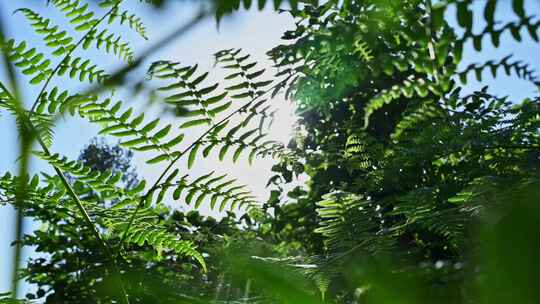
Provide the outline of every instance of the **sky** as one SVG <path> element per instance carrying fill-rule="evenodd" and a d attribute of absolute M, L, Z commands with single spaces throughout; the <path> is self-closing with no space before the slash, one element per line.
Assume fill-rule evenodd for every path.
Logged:
<path fill-rule="evenodd" d="M 285 30 L 293 28 L 294 24 L 289 15 L 276 13 L 268 9 L 262 12 L 252 10 L 238 13 L 233 17 L 224 19 L 218 29 L 213 18 L 203 21 L 194 28 L 145 60 L 142 67 L 131 77 L 143 79 L 145 70 L 152 61 L 164 59 L 179 61 L 188 65 L 199 64 L 200 71 L 210 71 L 209 83 L 223 79 L 224 72 L 214 67 L 212 54 L 222 49 L 241 48 L 259 62 L 261 66 L 271 71 L 271 64 L 265 57 L 266 51 L 279 44 L 281 35 Z M 145 22 L 150 39 L 146 42 L 135 35 L 129 37 L 136 54 L 191 19 L 197 7 L 180 1 L 161 11 L 152 11 L 142 8 L 134 1 L 129 3 Z M 263 200 L 267 197 L 269 191 L 265 187 L 273 163 L 271 159 L 258 160 L 250 167 L 243 158 L 235 164 L 231 162 L 219 162 L 215 156 L 197 163 L 193 170 L 195 176 L 214 170 L 219 173 L 227 173 L 236 178 L 240 184 L 246 184 L 253 193 Z M 51 149 L 72 159 L 76 159 L 80 151 L 99 130 L 82 120 L 71 118 L 67 121 L 60 121 L 55 130 L 55 141 Z M 21 14 L 11 14 L 18 7 L 29 7 L 43 13 L 57 22 L 55 16 L 59 16 L 53 9 L 44 7 L 45 1 L 25 0 L 0 0 L 0 13 L 7 27 L 8 36 L 15 37 L 40 45 L 38 38 L 27 24 Z M 526 61 L 536 68 L 540 67 L 540 48 L 538 44 L 534 44 L 524 32 L 524 43 L 520 45 L 503 39 L 501 47 L 496 50 L 489 48 L 480 55 L 472 50 L 469 45 L 466 49 L 467 64 L 471 62 L 484 62 L 490 59 L 503 57 L 509 54 L 514 54 L 514 58 Z M 11 255 L 10 241 L 13 237 L 13 224 L 14 212 L 8 207 L 0 207 L 0 292 L 9 290 Z M 13 120 L 3 114 L 0 118 L 0 175 L 7 171 L 16 172 L 17 138 Z M 278 96 L 272 102 L 279 112 L 269 136 L 287 144 L 295 119 L 293 105 Z M 520 81 L 510 81 L 504 77 L 494 80 L 485 75 L 489 85 L 500 95 L 510 95 L 515 100 L 519 100 L 534 93 L 536 89 L 528 83 Z M 134 162 L 141 177 L 152 183 L 161 172 L 160 167 L 146 165 L 145 161 L 150 156 L 136 154 Z M 148 107 L 144 100 L 128 98 L 124 103 L 134 107 L 136 111 L 144 111 L 147 118 L 162 115 L 156 107 Z M 107 70 L 113 70 L 117 63 L 116 58 L 94 51 L 86 53 Z M 498 17 L 504 20 L 514 20 L 509 4 L 498 9 Z M 51 171 L 46 165 L 33 159 L 31 164 L 32 172 Z M 37 93 L 36 88 L 23 91 L 26 103 L 30 103 Z M 540 5 L 537 1 L 527 1 L 530 11 L 539 15 Z M 162 125 L 169 123 L 180 125 L 179 119 L 168 116 L 162 116 Z M 468 86 L 469 90 L 478 89 L 481 85 L 472 81 Z M 219 215 L 203 206 L 201 211 L 206 214 Z M 175 208 L 188 209 L 180 202 L 172 202 Z M 38 227 L 38 223 L 29 223 L 29 229 Z M 187 138 L 195 138 L 198 133 L 194 134 L 187 134 Z M 478 0 L 478 8 L 486 1 Z M 109 137 L 109 143 L 115 143 L 115 139 Z M 185 161 L 178 166 L 186 168 Z M 452 11 L 448 15 L 452 23 Z M 0 73 L 0 81 L 6 78 Z M 23 83 L 26 79 L 21 77 L 19 82 Z M 55 85 L 66 86 L 60 82 Z M 26 251 L 27 256 L 32 251 Z"/>

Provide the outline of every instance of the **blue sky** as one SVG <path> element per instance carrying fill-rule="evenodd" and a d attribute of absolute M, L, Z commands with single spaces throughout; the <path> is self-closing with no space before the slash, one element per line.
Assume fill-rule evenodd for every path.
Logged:
<path fill-rule="evenodd" d="M 293 22 L 288 15 L 275 13 L 270 10 L 260 12 L 252 11 L 237 13 L 235 17 L 224 20 L 218 30 L 212 18 L 204 21 L 189 32 L 146 60 L 143 67 L 134 77 L 144 77 L 144 71 L 152 61 L 160 59 L 177 60 L 189 65 L 198 63 L 201 71 L 211 71 L 210 82 L 222 80 L 223 72 L 213 67 L 212 54 L 218 50 L 230 48 L 242 48 L 270 70 L 270 64 L 265 57 L 265 52 L 279 43 L 282 32 L 294 26 Z M 134 11 L 140 14 L 148 28 L 149 41 L 141 40 L 134 35 L 130 36 L 135 52 L 140 51 L 190 19 L 196 8 L 182 1 L 158 13 L 140 9 L 140 5 L 132 1 Z M 244 160 L 234 164 L 227 162 L 219 162 L 215 157 L 198 163 L 194 169 L 195 174 L 201 174 L 214 170 L 230 174 L 246 185 L 257 195 L 262 198 L 266 197 L 267 191 L 264 187 L 269 176 L 272 160 L 258 160 L 251 167 Z M 97 132 L 96 128 L 81 120 L 71 118 L 67 121 L 60 121 L 55 131 L 55 142 L 51 150 L 75 159 L 82 148 Z M 11 15 L 11 12 L 22 6 L 32 8 L 50 17 L 59 16 L 52 8 L 45 8 L 44 1 L 20 0 L 0 0 L 1 13 L 4 23 L 8 25 L 8 35 L 19 40 L 24 39 L 39 45 L 39 40 L 20 14 Z M 531 64 L 534 69 L 540 67 L 540 47 L 529 39 L 528 35 L 524 33 L 524 43 L 520 45 L 506 40 L 498 50 L 488 49 L 480 56 L 469 47 L 466 53 L 469 62 L 480 62 L 503 57 L 509 54 L 514 54 L 515 59 L 521 59 Z M 0 292 L 7 290 L 11 259 L 9 243 L 13 235 L 13 211 L 8 207 L 0 207 Z M 16 170 L 17 140 L 13 120 L 4 114 L 0 118 L 0 173 Z M 279 97 L 272 102 L 280 111 L 271 134 L 272 138 L 287 142 L 294 121 L 293 106 Z M 520 81 L 509 81 L 504 76 L 495 81 L 486 75 L 487 82 L 499 95 L 511 95 L 516 101 L 534 93 L 536 89 L 528 83 Z M 144 162 L 146 156 L 136 156 L 135 161 L 140 175 L 150 182 L 154 181 L 160 172 L 159 168 L 147 166 Z M 104 68 L 109 70 L 117 64 L 116 58 L 96 52 L 87 53 Z M 147 108 L 143 100 L 126 100 L 126 104 L 146 113 L 148 118 L 159 114 L 156 108 Z M 505 20 L 514 20 L 508 0 L 508 5 L 499 7 L 498 16 Z M 50 168 L 33 160 L 32 165 L 32 172 L 46 171 L 51 172 Z M 35 97 L 36 89 L 24 90 L 24 99 L 28 104 Z M 540 4 L 535 1 L 528 1 L 529 9 L 540 16 Z M 163 117 L 163 124 L 170 123 L 179 124 L 173 117 Z M 472 82 L 468 87 L 473 90 L 481 86 Z M 204 213 L 217 214 L 205 208 Z M 186 208 L 177 202 L 175 207 Z M 24 83 L 26 79 L 21 77 L 19 82 Z M 479 6 L 486 1 L 478 1 Z M 0 80 L 5 78 L 0 73 Z"/>

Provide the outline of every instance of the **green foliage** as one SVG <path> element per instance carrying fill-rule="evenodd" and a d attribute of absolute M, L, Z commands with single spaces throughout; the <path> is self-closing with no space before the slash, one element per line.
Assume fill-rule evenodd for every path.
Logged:
<path fill-rule="evenodd" d="M 475 51 L 483 51 L 491 38 L 491 47 L 499 47 L 502 33 L 508 32 L 507 39 L 521 42 L 521 30 L 526 31 L 537 42 L 538 20 L 523 9 L 523 1 L 513 1 L 512 6 L 518 21 L 499 22 L 493 13 L 499 1 L 487 1 L 483 6 L 486 25 L 478 35 L 475 26 L 478 19 L 472 9 L 472 1 L 445 1 L 431 5 L 415 1 L 367 1 L 351 3 L 340 7 L 328 2 L 321 5 L 309 5 L 293 14 L 297 22 L 296 28 L 285 33 L 284 38 L 288 43 L 276 47 L 269 53 L 281 70 L 278 74 L 297 73 L 288 83 L 287 96 L 298 102 L 301 128 L 289 146 L 294 154 L 285 156 L 274 168 L 281 180 L 290 182 L 293 174 L 305 172 L 309 178 L 306 187 L 288 193 L 290 200 L 286 206 L 279 206 L 270 200 L 267 207 L 277 209 L 273 235 L 300 243 L 305 255 L 321 257 L 315 263 L 320 274 L 331 278 L 327 291 L 346 302 L 358 301 L 354 294 L 360 280 L 347 267 L 370 268 L 367 264 L 386 256 L 401 262 L 381 262 L 398 272 L 406 271 L 419 280 L 415 284 L 435 294 L 429 296 L 411 295 L 411 303 L 442 301 L 461 304 L 473 298 L 460 292 L 468 288 L 466 274 L 475 264 L 471 257 L 478 249 L 480 243 L 473 232 L 486 213 L 493 208 L 491 193 L 499 182 L 515 185 L 538 178 L 538 109 L 536 96 L 520 102 L 496 96 L 488 86 L 466 94 L 469 74 L 474 74 L 478 83 L 483 83 L 486 69 L 496 79 L 502 70 L 511 79 L 521 79 L 537 87 L 538 81 L 532 66 L 510 57 L 462 66 L 464 44 L 471 43 Z M 461 265 L 459 270 L 433 274 L 418 265 Z M 456 8 L 457 29 L 447 22 L 449 7 Z M 285 225 L 293 219 L 301 219 L 304 227 L 291 229 Z M 384 281 L 371 277 L 372 285 L 387 286 Z M 436 285 L 440 280 L 449 282 L 447 288 L 440 290 Z M 377 300 L 385 303 L 385 292 Z"/>
<path fill-rule="evenodd" d="M 28 129 L 42 148 L 33 154 L 51 166 L 57 175 L 44 174 L 31 178 L 19 178 L 6 174 L 2 179 L 0 191 L 3 203 L 13 203 L 19 200 L 19 189 L 25 189 L 21 213 L 52 224 L 52 230 L 67 235 L 85 234 L 91 239 L 84 245 L 89 255 L 97 254 L 104 262 L 104 281 L 120 282 L 120 289 L 104 293 L 104 299 L 116 299 L 125 303 L 131 298 L 125 291 L 131 286 L 122 279 L 121 269 L 130 265 L 129 256 L 125 248 L 134 246 L 154 249 L 154 255 L 146 255 L 144 259 L 160 258 L 165 252 L 186 259 L 194 259 L 205 271 L 206 263 L 193 240 L 182 238 L 163 222 L 163 200 L 168 199 L 167 190 L 174 186 L 173 198 L 179 201 L 182 190 L 186 190 L 185 202 L 197 208 L 207 199 L 212 208 L 244 208 L 251 211 L 257 204 L 253 196 L 242 186 L 235 185 L 235 180 L 213 172 L 190 181 L 187 176 L 177 177 L 179 169 L 174 167 L 183 156 L 187 156 L 188 170 L 193 166 L 200 151 L 207 158 L 212 146 L 224 144 L 220 151 L 220 158 L 224 157 L 229 147 L 236 146 L 233 158 L 236 162 L 244 150 L 250 149 L 250 160 L 257 155 L 275 154 L 281 148 L 271 140 L 261 143 L 268 120 L 274 115 L 264 100 L 255 101 L 266 92 L 261 90 L 270 83 L 255 80 L 262 72 L 249 72 L 257 63 L 226 67 L 241 72 L 251 90 L 246 93 L 243 86 L 230 86 L 225 91 L 237 91 L 229 99 L 226 92 L 216 94 L 217 85 L 201 86 L 208 74 L 195 75 L 197 67 L 182 67 L 171 61 L 160 61 L 151 65 L 149 75 L 157 79 L 172 80 L 173 84 L 160 88 L 157 92 L 175 91 L 173 95 L 165 96 L 164 101 L 177 107 L 177 115 L 189 119 L 178 126 L 183 129 L 206 126 L 204 134 L 181 151 L 179 147 L 184 141 L 184 134 L 174 134 L 172 124 L 160 125 L 160 118 L 145 121 L 144 113 L 134 114 L 133 108 L 123 109 L 122 102 L 105 97 L 108 93 L 92 94 L 50 86 L 52 79 L 66 75 L 75 82 L 105 84 L 111 77 L 88 58 L 74 56 L 75 51 L 85 50 L 94 45 L 99 50 L 116 55 L 132 64 L 134 60 L 133 52 L 120 33 L 113 33 L 110 26 L 116 20 L 146 38 L 146 31 L 140 18 L 121 8 L 122 1 L 101 1 L 99 7 L 103 12 L 91 9 L 90 4 L 76 0 L 54 0 L 50 3 L 63 13 L 80 37 L 69 37 L 66 30 L 52 24 L 51 20 L 27 8 L 18 9 L 29 21 L 36 33 L 42 36 L 45 44 L 59 60 L 28 46 L 29 42 L 16 43 L 13 39 L 2 42 L 2 52 L 9 63 L 21 69 L 22 73 L 29 76 L 28 84 L 42 85 L 30 110 L 19 107 L 16 94 L 2 84 L 1 107 L 16 116 L 20 130 Z M 120 146 L 134 151 L 154 153 L 147 164 L 169 163 L 159 179 L 149 186 L 145 180 L 124 184 L 126 179 L 118 169 L 102 167 L 98 158 L 97 163 L 72 161 L 48 150 L 52 143 L 56 116 L 65 113 L 79 116 L 100 127 L 100 134 L 121 138 Z M 45 278 L 27 272 L 25 276 L 35 282 L 53 289 L 57 293 L 50 300 L 70 298 Z M 26 239 L 26 245 L 39 244 L 49 248 L 46 241 L 58 245 L 58 239 L 44 238 L 43 243 L 38 240 L 44 236 L 39 233 Z M 235 115 L 245 116 L 241 124 L 225 129 Z M 223 62 L 228 60 L 225 55 L 237 56 L 239 52 L 222 51 L 219 57 Z M 94 297 L 98 291 L 90 287 L 85 297 Z M 255 118 L 259 118 L 258 129 L 249 124 Z M 233 110 L 233 102 L 248 101 Z M 81 246 L 77 241 L 65 245 L 74 248 Z M 70 218 L 58 226 L 52 219 L 62 221 L 66 216 Z M 186 112 L 179 111 L 189 106 L 197 107 Z M 63 205 L 57 211 L 56 204 Z M 101 252 L 92 252 L 99 247 Z"/>
<path fill-rule="evenodd" d="M 178 169 L 170 174 L 165 183 L 159 185 L 160 191 L 158 195 L 158 201 L 163 198 L 165 194 L 170 188 L 174 188 L 173 197 L 177 201 L 184 191 L 186 192 L 185 200 L 186 204 L 190 204 L 194 201 L 194 206 L 197 210 L 206 197 L 210 198 L 210 208 L 214 209 L 217 205 L 222 212 L 229 202 L 230 204 L 230 210 L 235 209 L 235 207 L 249 209 L 256 206 L 255 197 L 248 191 L 246 191 L 245 186 L 235 185 L 235 179 L 226 179 L 227 175 L 214 176 L 214 172 L 200 176 L 190 183 L 187 175 L 180 177 L 175 183 L 175 179 L 178 174 Z"/>

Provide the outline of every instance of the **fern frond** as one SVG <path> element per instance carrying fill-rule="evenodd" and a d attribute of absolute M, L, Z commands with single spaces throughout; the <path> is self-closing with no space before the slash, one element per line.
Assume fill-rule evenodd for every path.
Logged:
<path fill-rule="evenodd" d="M 95 45 L 98 50 L 103 50 L 107 53 L 111 53 L 128 62 L 132 62 L 134 57 L 133 52 L 127 42 L 122 42 L 121 35 L 109 34 L 107 29 L 98 32 L 97 26 L 104 18 L 99 19 L 94 17 L 95 13 L 89 9 L 88 3 L 83 4 L 80 0 L 55 0 L 50 2 L 66 15 L 66 17 L 70 18 L 69 23 L 75 26 L 76 30 L 86 32 L 81 41 L 83 49 L 88 49 L 95 41 Z M 109 18 L 114 18 L 115 13 L 117 12 L 122 1 L 102 1 L 100 4 L 101 7 L 111 8 L 108 14 Z M 138 24 L 135 17 L 132 17 L 129 22 L 134 25 Z"/>
<path fill-rule="evenodd" d="M 358 53 L 359 57 L 366 63 L 367 63 L 371 62 L 374 58 L 372 51 L 369 47 L 369 45 L 366 41 L 357 40 L 354 45 L 356 53 Z"/>
<path fill-rule="evenodd" d="M 176 182 L 172 182 L 178 173 L 178 169 L 168 177 L 165 183 L 159 185 L 160 191 L 158 195 L 158 202 L 161 200 L 169 189 L 174 188 L 173 197 L 176 200 L 180 199 L 183 192 L 186 192 L 185 201 L 187 205 L 194 203 L 194 208 L 198 209 L 207 197 L 210 199 L 210 208 L 214 209 L 217 205 L 222 212 L 228 204 L 231 211 L 236 208 L 248 210 L 256 207 L 255 197 L 249 191 L 245 190 L 245 185 L 235 185 L 236 179 L 227 179 L 227 175 L 221 175 L 216 177 L 213 172 L 201 176 L 190 182 L 187 175 L 180 177 Z"/>
<path fill-rule="evenodd" d="M 124 147 L 140 151 L 153 151 L 161 153 L 158 156 L 147 161 L 152 164 L 167 160 L 172 160 L 180 153 L 172 149 L 182 141 L 184 134 L 176 135 L 173 139 L 165 141 L 164 138 L 171 132 L 171 125 L 168 125 L 156 131 L 160 119 L 156 119 L 142 126 L 144 118 L 144 112 L 136 117 L 132 118 L 133 109 L 130 108 L 119 114 L 122 105 L 121 100 L 111 105 L 111 99 L 107 99 L 102 102 L 91 102 L 86 104 L 79 109 L 80 115 L 89 119 L 90 121 L 102 124 L 102 128 L 99 134 L 106 134 L 118 137 L 127 138 L 120 145 Z"/>
<path fill-rule="evenodd" d="M 8 203 L 12 203 L 16 202 L 17 190 L 18 188 L 13 185 L 18 185 L 22 182 L 27 182 L 24 199 L 31 204 L 57 205 L 66 193 L 65 189 L 56 187 L 48 182 L 45 186 L 40 186 L 40 179 L 38 175 L 30 177 L 29 176 L 23 179 L 17 176 L 12 176 L 9 172 L 0 177 L 0 206 Z"/>
<path fill-rule="evenodd" d="M 103 50 L 107 53 L 111 53 L 128 62 L 132 62 L 134 59 L 134 54 L 128 42 L 123 42 L 121 36 L 113 33 L 110 34 L 106 28 L 98 33 L 98 29 L 93 29 L 86 35 L 83 41 L 82 45 L 83 49 L 88 49 L 93 43 L 98 50 Z"/>
<path fill-rule="evenodd" d="M 72 51 L 76 46 L 73 42 L 73 38 L 68 35 L 66 31 L 61 31 L 59 26 L 53 26 L 50 20 L 27 8 L 23 8 L 16 11 L 19 11 L 23 13 L 31 23 L 31 25 L 38 34 L 46 35 L 44 39 L 45 42 L 48 47 L 55 49 L 52 54 L 55 56 L 59 56 L 63 55 Z"/>
<path fill-rule="evenodd" d="M 458 72 L 459 79 L 463 84 L 467 84 L 467 77 L 472 71 L 475 74 L 477 81 L 482 82 L 482 74 L 485 69 L 489 69 L 493 77 L 496 78 L 498 70 L 502 68 L 508 77 L 513 71 L 518 77 L 531 82 L 536 85 L 540 85 L 540 81 L 538 79 L 534 70 L 527 64 L 520 61 L 510 61 L 512 55 L 509 55 L 497 62 L 491 60 L 486 62 L 482 64 L 474 63 L 469 65 L 462 71 Z"/>
<path fill-rule="evenodd" d="M 373 152 L 381 146 L 375 139 L 368 135 L 364 133 L 360 134 L 353 134 L 348 137 L 345 148 L 345 156 L 351 160 L 354 160 L 356 165 L 361 169 L 368 170 L 372 168 L 373 166 L 378 164 L 377 158 L 380 156 Z"/>
<path fill-rule="evenodd" d="M 197 246 L 191 241 L 178 239 L 178 237 L 170 233 L 164 228 L 159 228 L 154 224 L 146 222 L 137 222 L 130 231 L 125 240 L 128 243 L 134 243 L 142 246 L 145 243 L 155 248 L 160 255 L 162 250 L 170 250 L 182 256 L 195 259 L 203 268 L 206 272 L 206 265 L 203 256 L 197 250 Z"/>
<path fill-rule="evenodd" d="M 441 96 L 450 89 L 450 82 L 449 78 L 442 74 L 440 78 L 436 83 L 423 78 L 415 78 L 411 76 L 400 85 L 395 85 L 391 88 L 383 91 L 379 94 L 370 100 L 369 100 L 364 109 L 364 128 L 367 128 L 370 116 L 376 111 L 380 109 L 385 105 L 389 104 L 400 97 L 410 98 L 414 96 L 417 96 L 421 98 L 426 98 L 430 93 L 430 92 L 437 96 Z"/>
<path fill-rule="evenodd" d="M 137 191 L 130 190 L 128 192 L 116 184 L 121 181 L 122 174 L 120 173 L 113 174 L 110 170 L 103 172 L 95 171 L 79 162 L 75 161 L 70 161 L 65 157 L 63 157 L 58 154 L 52 154 L 52 155 L 42 152 L 33 153 L 53 166 L 67 173 L 76 178 L 74 185 L 75 191 L 80 195 L 86 195 L 92 193 L 98 196 L 98 198 L 103 200 L 120 199 L 125 198 L 135 202 L 136 198 L 131 196 L 136 195 Z"/>
<path fill-rule="evenodd" d="M 452 206 L 445 206 L 437 201 L 435 192 L 428 188 L 414 190 L 407 194 L 398 198 L 398 202 L 390 214 L 395 215 L 400 215 L 405 217 L 405 223 L 397 228 L 395 233 L 399 234 L 406 230 L 409 226 L 417 225 L 426 230 L 441 236 L 449 240 L 453 250 L 456 250 L 462 247 L 465 237 L 465 228 L 471 214 L 464 209 L 456 208 Z"/>
<path fill-rule="evenodd" d="M 277 141 L 269 140 L 261 142 L 267 135 L 266 130 L 271 126 L 275 112 L 270 105 L 264 106 L 268 100 L 261 100 L 257 102 L 252 101 L 246 104 L 238 114 L 241 118 L 243 115 L 242 121 L 229 128 L 230 119 L 225 120 L 211 130 L 201 142 L 202 153 L 204 157 L 208 156 L 214 148 L 221 146 L 219 150 L 219 159 L 223 160 L 227 153 L 236 147 L 233 157 L 233 161 L 236 161 L 244 151 L 251 150 L 248 157 L 249 164 L 251 164 L 256 155 L 264 157 L 268 156 L 277 157 L 283 153 L 284 149 L 283 145 Z M 249 129 L 242 131 L 250 126 L 254 118 L 258 118 L 258 125 L 254 128 Z M 266 126 L 265 125 L 266 120 L 270 120 Z"/>
<path fill-rule="evenodd" d="M 179 237 L 166 230 L 159 222 L 159 218 L 153 209 L 147 207 L 146 209 L 138 210 L 136 220 L 131 224 L 131 228 L 125 238 L 125 242 L 135 244 L 142 246 L 146 244 L 150 246 L 156 250 L 158 256 L 161 256 L 163 250 L 170 250 L 184 257 L 195 259 L 202 267 L 206 272 L 206 264 L 202 255 L 197 249 L 197 247 L 192 241 L 179 239 Z M 108 228 L 110 233 L 122 233 L 129 224 L 130 212 L 134 212 L 134 210 L 117 209 L 113 210 L 94 209 L 93 211 L 101 216 L 104 220 L 105 224 Z"/>
<path fill-rule="evenodd" d="M 150 77 L 169 80 L 173 80 L 175 82 L 164 87 L 160 87 L 157 91 L 167 92 L 175 90 L 174 94 L 165 97 L 165 102 L 177 107 L 178 114 L 192 119 L 183 123 L 179 128 L 188 128 L 204 124 L 209 125 L 213 123 L 216 116 L 224 112 L 230 108 L 232 102 L 221 103 L 227 95 L 226 93 L 209 95 L 217 89 L 218 84 L 208 86 L 199 88 L 199 85 L 207 78 L 208 72 L 195 77 L 195 73 L 197 69 L 197 65 L 193 66 L 181 66 L 179 62 L 161 61 L 152 64 L 148 73 Z"/>
<path fill-rule="evenodd" d="M 33 134 L 42 140 L 40 141 L 48 147 L 52 144 L 54 132 L 53 133 L 54 121 L 54 116 L 40 113 L 33 115 L 29 114 L 35 114 L 23 109 L 18 109 L 9 93 L 2 91 L 0 94 L 0 108 L 5 109 L 15 117 L 19 130 L 26 129 L 29 121 L 32 126 L 32 132 L 36 132 Z"/>
<path fill-rule="evenodd" d="M 258 62 L 247 62 L 251 55 L 245 55 L 241 54 L 242 50 L 240 49 L 229 49 L 227 50 L 223 50 L 214 54 L 215 58 L 217 64 L 221 64 L 223 68 L 233 70 L 233 72 L 225 77 L 225 79 L 230 80 L 240 79 L 240 83 L 228 87 L 225 89 L 231 93 L 231 98 L 233 99 L 254 98 L 264 93 L 261 89 L 270 85 L 273 81 L 258 81 L 258 79 L 265 71 L 264 69 L 258 70 L 254 69 Z"/>
<path fill-rule="evenodd" d="M 119 18 L 120 25 L 126 24 L 131 29 L 137 33 L 146 40 L 148 39 L 146 32 L 146 28 L 141 18 L 130 12 L 126 10 L 120 13 L 118 7 L 110 15 L 108 20 L 109 24 L 112 23 Z M 119 1 L 108 1 L 112 3 L 108 5 L 104 4 L 101 4 L 102 7 L 106 7 L 116 4 L 114 3 Z"/>
<path fill-rule="evenodd" d="M 48 112 L 49 114 L 64 113 L 68 112 L 72 115 L 75 115 L 80 106 L 93 102 L 97 101 L 98 96 L 92 95 L 87 95 L 87 96 L 79 94 L 72 95 L 66 90 L 60 92 L 60 89 L 58 87 L 54 87 L 50 92 L 44 91 L 41 95 L 36 107 L 36 113 L 41 114 Z"/>
<path fill-rule="evenodd" d="M 46 146 L 49 147 L 52 145 L 54 133 L 53 130 L 54 126 L 54 116 L 45 114 L 36 114 L 34 115 L 28 115 L 31 123 L 33 126 L 39 137 Z"/>
<path fill-rule="evenodd" d="M 76 31 L 84 31 L 88 30 L 94 26 L 99 22 L 100 19 L 94 18 L 95 13 L 89 9 L 89 3 L 83 3 L 78 0 L 54 0 L 49 1 L 60 10 L 66 17 L 70 19 L 69 23 L 75 26 Z"/>
<path fill-rule="evenodd" d="M 399 121 L 391 135 L 391 139 L 397 140 L 401 139 L 406 132 L 410 130 L 415 130 L 420 129 L 426 125 L 432 123 L 434 120 L 443 118 L 447 116 L 447 115 L 441 108 L 436 106 L 431 102 L 427 102 L 422 104 L 419 108 L 409 111 L 404 115 L 402 120 Z"/>
<path fill-rule="evenodd" d="M 388 250 L 395 245 L 389 234 L 384 232 L 379 218 L 377 214 L 378 207 L 373 202 L 355 194 L 340 192 L 333 192 L 323 196 L 323 200 L 317 203 L 317 213 L 320 219 L 320 226 L 314 231 L 323 235 L 326 248 L 332 253 L 343 252 L 353 249 L 361 249 L 369 253 L 374 254 L 378 252 Z"/>
<path fill-rule="evenodd" d="M 223 160 L 228 152 L 234 147 L 236 147 L 233 154 L 233 162 L 237 161 L 243 152 L 249 152 L 248 159 L 249 164 L 251 164 L 256 156 L 267 157 L 265 156 L 279 157 L 284 149 L 283 145 L 279 142 L 271 140 L 265 141 L 261 143 L 259 142 L 268 134 L 256 134 L 259 130 L 258 128 L 248 131 L 238 138 L 233 138 L 233 136 L 217 138 L 210 137 L 201 143 L 206 146 L 202 152 L 204 157 L 208 156 L 214 148 L 221 146 L 219 153 L 219 159 Z"/>
<path fill-rule="evenodd" d="M 521 30 L 526 29 L 530 36 L 535 42 L 539 41 L 538 31 L 540 27 L 540 21 L 533 16 L 529 16 L 514 22 L 509 22 L 497 28 L 494 27 L 494 24 L 488 24 L 479 34 L 473 34 L 472 32 L 468 32 L 457 42 L 460 46 L 469 40 L 472 40 L 473 46 L 475 50 L 480 51 L 484 48 L 483 43 L 483 37 L 490 37 L 492 45 L 495 47 L 499 47 L 501 37 L 504 33 L 509 32 L 512 38 L 519 42 L 522 40 Z"/>
<path fill-rule="evenodd" d="M 98 69 L 97 65 L 91 63 L 90 59 L 85 60 L 79 57 L 73 59 L 69 56 L 61 63 L 57 73 L 59 76 L 63 76 L 65 74 L 69 71 L 69 77 L 73 79 L 77 79 L 81 82 L 87 80 L 91 83 L 95 81 L 99 83 L 102 83 L 110 77 L 108 76 L 104 70 Z"/>
<path fill-rule="evenodd" d="M 9 61 L 13 62 L 15 66 L 21 69 L 23 74 L 34 78 L 30 79 L 30 84 L 36 85 L 44 81 L 52 74 L 53 70 L 49 68 L 51 60 L 45 58 L 45 54 L 38 52 L 35 48 L 27 49 L 27 43 L 24 41 L 16 45 L 16 43 L 12 38 L 2 46 L 3 52 L 5 52 Z"/>

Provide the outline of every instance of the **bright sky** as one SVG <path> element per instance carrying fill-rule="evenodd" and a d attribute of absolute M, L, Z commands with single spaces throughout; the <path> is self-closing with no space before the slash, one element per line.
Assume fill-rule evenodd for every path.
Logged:
<path fill-rule="evenodd" d="M 265 58 L 266 51 L 279 44 L 281 34 L 294 25 L 289 15 L 284 14 L 280 15 L 269 10 L 259 12 L 253 11 L 237 13 L 234 18 L 225 19 L 218 30 L 213 19 L 206 20 L 159 52 L 146 60 L 142 73 L 152 61 L 160 59 L 177 60 L 189 65 L 198 63 L 201 72 L 210 71 L 212 76 L 209 82 L 222 80 L 223 72 L 213 66 L 212 54 L 218 50 L 230 48 L 242 48 L 270 70 L 270 64 Z M 200 161 L 194 170 L 196 176 L 214 170 L 239 178 L 239 183 L 246 184 L 255 194 L 264 199 L 268 195 L 265 187 L 270 171 L 272 160 L 258 160 L 251 167 L 242 159 L 234 165 L 229 162 L 218 162 L 215 157 L 204 161 Z M 136 9 L 147 25 L 150 41 L 145 42 L 132 35 L 134 50 L 139 51 L 191 19 L 194 9 L 182 1 L 160 12 Z M 96 128 L 81 120 L 69 118 L 69 122 L 61 122 L 55 130 L 55 142 L 51 150 L 75 159 L 80 151 L 97 132 Z M 26 1 L 0 0 L 1 16 L 8 27 L 8 35 L 19 40 L 23 39 L 40 44 L 20 13 L 12 16 L 11 12 L 22 6 L 30 7 L 49 16 L 58 16 L 52 8 L 44 9 L 44 1 Z M 495 58 L 501 58 L 513 52 L 515 59 L 521 59 L 538 68 L 540 62 L 540 46 L 534 45 L 527 34 L 523 33 L 525 44 L 520 46 L 513 43 L 505 43 L 497 50 L 489 50 L 480 57 L 469 48 L 470 62 L 480 62 Z M 9 207 L 0 208 L 0 292 L 8 290 L 11 265 L 11 249 L 8 245 L 13 237 L 13 212 Z M 14 127 L 14 121 L 4 114 L 0 119 L 0 175 L 7 171 L 16 172 L 17 139 Z M 270 136 L 287 143 L 294 120 L 292 105 L 278 97 L 273 102 L 280 111 Z M 525 82 L 511 81 L 502 77 L 495 81 L 487 81 L 500 95 L 510 95 L 518 100 L 535 92 L 535 88 Z M 140 175 L 152 183 L 161 172 L 158 168 L 148 166 L 144 162 L 148 155 L 143 157 L 137 156 L 135 160 Z M 114 66 L 116 58 L 93 52 L 91 56 L 106 69 Z M 152 117 L 152 113 L 159 115 L 155 108 L 143 108 L 140 99 L 133 102 L 126 100 L 127 104 L 147 113 L 146 118 Z M 511 20 L 515 19 L 508 6 L 499 8 L 500 17 Z M 34 172 L 51 170 L 41 163 L 33 162 L 32 167 Z M 162 124 L 171 123 L 178 126 L 180 121 L 171 117 L 163 117 Z M 25 100 L 32 100 L 37 92 L 33 89 L 24 92 Z M 534 0 L 528 2 L 531 9 L 538 15 L 540 7 Z M 179 163 L 180 168 L 186 168 L 186 161 Z M 175 206 L 182 208 L 181 202 L 175 202 Z M 470 88 L 478 88 L 479 85 L 472 83 Z M 206 208 L 204 213 L 217 214 L 211 212 Z M 21 77 L 19 82 L 24 83 L 26 79 Z M 109 143 L 114 143 L 116 139 L 110 139 Z"/>

